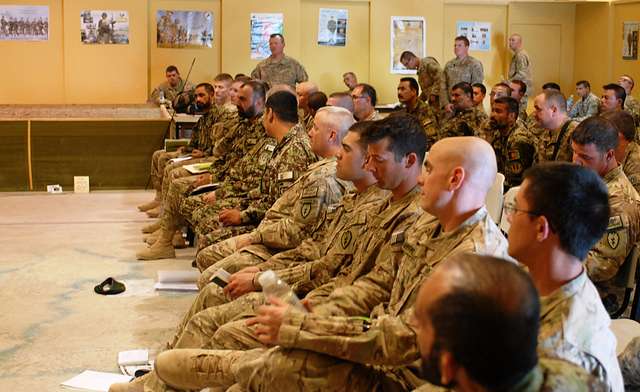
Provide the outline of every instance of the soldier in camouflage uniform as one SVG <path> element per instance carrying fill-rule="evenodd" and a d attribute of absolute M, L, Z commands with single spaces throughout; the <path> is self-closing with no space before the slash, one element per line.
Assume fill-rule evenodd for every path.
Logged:
<path fill-rule="evenodd" d="M 318 92 L 318 88 L 316 84 L 312 82 L 306 81 L 307 82 L 298 83 L 295 88 L 296 93 L 298 97 L 298 109 L 302 112 L 300 117 L 303 125 L 306 131 L 310 132 L 313 127 L 313 115 L 309 106 L 309 96 L 314 93 Z"/>
<path fill-rule="evenodd" d="M 535 135 L 538 137 L 538 146 L 536 150 L 537 154 L 536 162 L 555 161 L 562 161 L 571 162 L 573 154 L 571 147 L 571 135 L 577 124 L 568 117 L 566 110 L 566 101 L 562 93 L 555 91 L 545 91 L 535 97 L 534 106 L 535 110 L 534 115 L 535 123 L 540 130 L 540 135 Z M 533 126 L 531 126 L 527 128 L 536 134 Z"/>
<path fill-rule="evenodd" d="M 521 125 L 525 126 L 528 117 L 527 110 L 528 99 L 527 98 L 527 85 L 522 81 L 518 79 L 515 79 L 509 82 L 509 86 L 511 87 L 511 96 L 518 101 L 520 109 L 518 119 L 521 123 Z"/>
<path fill-rule="evenodd" d="M 618 134 L 617 130 L 610 121 L 599 117 L 593 117 L 582 122 L 574 132 L 572 136 L 572 144 L 574 151 L 574 162 L 593 169 L 602 177 L 608 187 L 610 209 L 609 222 L 606 233 L 590 252 L 587 258 L 586 265 L 589 276 L 595 283 L 605 306 L 611 314 L 620 308 L 626 285 L 616 280 L 622 265 L 640 238 L 640 197 L 631 184 L 615 159 L 615 149 L 618 143 Z"/>
<path fill-rule="evenodd" d="M 202 141 L 200 135 L 208 135 L 213 124 L 211 121 L 216 112 L 213 102 L 214 88 L 208 83 L 201 83 L 196 88 L 196 101 L 203 109 L 206 113 L 195 124 L 189 145 L 185 148 L 179 148 L 177 152 L 167 152 L 164 150 L 158 150 L 153 153 L 151 161 L 151 180 L 156 193 L 154 201 L 138 206 L 139 211 L 147 211 L 155 208 L 159 206 L 161 202 L 163 174 L 169 160 L 185 153 L 191 153 L 193 158 L 199 158 L 204 156 L 203 152 L 206 148 L 206 145 L 201 145 Z"/>
<path fill-rule="evenodd" d="M 324 159 L 309 166 L 308 170 L 284 193 L 268 211 L 258 227 L 250 233 L 239 237 L 234 237 L 203 249 L 198 254 L 196 262 L 201 271 L 213 266 L 214 271 L 221 267 L 228 272 L 233 273 L 247 266 L 251 266 L 264 261 L 276 253 L 297 247 L 305 238 L 313 238 L 320 235 L 324 224 L 327 207 L 338 202 L 342 195 L 351 189 L 351 184 L 336 178 L 336 155 L 339 150 L 343 136 L 354 122 L 351 112 L 343 108 L 327 107 L 319 110 L 314 121 L 315 125 L 309 133 L 313 152 Z"/>
<path fill-rule="evenodd" d="M 585 80 L 581 80 L 576 83 L 576 94 L 578 97 L 578 101 L 573 102 L 573 96 L 570 97 L 567 103 L 569 117 L 579 122 L 587 118 L 598 114 L 599 98 L 591 92 L 591 87 L 589 82 Z"/>
<path fill-rule="evenodd" d="M 463 82 L 453 86 L 451 93 L 451 98 L 453 106 L 453 110 L 442 122 L 439 138 L 459 136 L 477 136 L 480 134 L 483 122 L 489 120 L 484 112 L 477 110 L 473 107 L 473 91 L 471 85 Z"/>
<path fill-rule="evenodd" d="M 418 93 L 419 89 L 418 84 L 414 78 L 409 77 L 405 77 L 400 80 L 397 90 L 398 101 L 403 105 L 399 112 L 413 115 L 418 119 L 426 134 L 427 138 L 427 151 L 438 139 L 438 126 L 437 115 L 430 105 L 418 98 Z"/>
<path fill-rule="evenodd" d="M 284 52 L 285 43 L 284 38 L 281 34 L 271 34 L 269 41 L 269 47 L 272 54 L 266 59 L 260 62 L 251 73 L 251 78 L 261 80 L 268 83 L 271 87 L 280 84 L 286 84 L 295 89 L 296 83 L 308 81 L 308 76 L 305 69 L 299 62 L 292 58 L 285 55 Z"/>
<path fill-rule="evenodd" d="M 412 51 L 404 51 L 400 57 L 400 62 L 408 69 L 413 69 L 417 70 L 417 75 L 421 90 L 420 97 L 422 101 L 436 108 L 440 108 L 440 102 L 445 102 L 445 98 L 441 97 L 444 92 L 442 89 L 443 83 L 443 72 L 442 68 L 436 59 L 430 56 L 420 59 Z"/>
<path fill-rule="evenodd" d="M 605 232 L 608 221 L 609 202 L 606 186 L 595 172 L 586 168 L 563 162 L 538 165 L 526 172 L 524 181 L 515 198 L 515 203 L 506 205 L 505 212 L 510 223 L 509 236 L 509 254 L 525 265 L 529 271 L 541 297 L 540 331 L 538 348 L 541 356 L 553 356 L 567 360 L 581 367 L 608 384 L 613 391 L 623 391 L 622 379 L 616 357 L 616 339 L 610 328 L 610 320 L 594 284 L 590 281 L 583 261 L 591 248 Z"/>
<path fill-rule="evenodd" d="M 163 92 L 165 100 L 173 103 L 179 95 L 186 96 L 193 94 L 194 88 L 190 82 L 186 82 L 181 79 L 180 74 L 176 66 L 171 65 L 166 68 L 165 76 L 167 80 L 154 89 L 150 96 L 149 101 L 160 105 L 160 92 Z"/>
<path fill-rule="evenodd" d="M 531 62 L 527 52 L 522 48 L 522 38 L 520 34 L 512 34 L 509 39 L 509 47 L 514 53 L 510 63 L 508 74 L 508 81 L 521 80 L 526 84 L 529 95 L 534 94 L 533 86 Z M 526 108 L 527 102 L 526 94 L 523 101 Z"/>
<path fill-rule="evenodd" d="M 449 103 L 450 95 L 454 86 L 461 82 L 465 82 L 471 85 L 478 83 L 483 83 L 484 75 L 483 67 L 481 62 L 468 54 L 470 42 L 465 36 L 459 36 L 455 38 L 454 47 L 455 58 L 446 63 L 444 70 L 444 74 L 443 83 L 441 87 L 446 93 L 445 101 L 440 103 L 443 105 Z"/>
<path fill-rule="evenodd" d="M 640 103 L 631 93 L 634 87 L 635 83 L 632 77 L 626 74 L 621 76 L 618 81 L 618 84 L 624 88 L 626 93 L 626 98 L 624 104 L 624 110 L 630 113 L 633 117 L 635 121 L 636 127 L 640 127 Z"/>
<path fill-rule="evenodd" d="M 618 112 L 606 113 L 602 116 L 613 123 L 617 127 L 619 144 L 615 151 L 615 156 L 617 161 L 625 174 L 635 189 L 640 193 L 640 147 L 636 141 L 636 131 L 633 116 L 625 111 Z"/>
<path fill-rule="evenodd" d="M 496 155 L 498 172 L 505 174 L 505 189 L 520 185 L 524 171 L 533 164 L 535 156 L 535 137 L 525 128 L 518 123 L 517 118 L 519 110 L 518 103 L 513 97 L 501 97 L 494 100 L 490 122 L 485 122 L 481 137 L 489 142 L 494 149 Z"/>
<path fill-rule="evenodd" d="M 377 101 L 377 94 L 375 89 L 370 85 L 364 83 L 360 83 L 352 90 L 350 94 L 353 101 L 354 111 L 353 110 L 354 116 L 357 121 L 372 121 L 379 120 L 382 118 L 379 113 L 375 108 Z"/>

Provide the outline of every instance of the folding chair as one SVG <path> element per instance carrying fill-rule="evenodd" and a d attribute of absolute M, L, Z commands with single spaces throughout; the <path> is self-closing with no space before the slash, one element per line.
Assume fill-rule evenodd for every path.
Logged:
<path fill-rule="evenodd" d="M 487 194 L 485 203 L 489 214 L 496 223 L 500 222 L 500 219 L 502 215 L 503 204 L 503 200 L 504 184 L 505 178 L 503 174 L 497 173 L 496 178 L 492 186 Z"/>
<path fill-rule="evenodd" d="M 611 313 L 611 319 L 619 318 L 625 311 L 631 301 L 631 296 L 636 286 L 638 274 L 637 273 L 638 259 L 640 255 L 639 245 L 636 244 L 625 260 L 620 270 L 616 276 L 615 281 L 616 285 L 620 287 L 625 287 L 625 292 L 622 303 L 619 309 Z M 631 318 L 637 320 L 638 302 L 638 290 L 635 290 L 632 306 L 632 311 Z"/>

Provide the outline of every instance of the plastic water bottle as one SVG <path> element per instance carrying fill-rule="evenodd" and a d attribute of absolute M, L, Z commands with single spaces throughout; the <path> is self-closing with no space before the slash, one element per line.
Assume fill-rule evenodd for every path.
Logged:
<path fill-rule="evenodd" d="M 276 273 L 270 269 L 261 273 L 258 279 L 258 281 L 262 288 L 264 294 L 267 299 L 272 296 L 274 296 L 280 299 L 284 302 L 295 307 L 298 310 L 306 312 L 306 310 L 299 299 L 287 283 L 279 279 Z"/>

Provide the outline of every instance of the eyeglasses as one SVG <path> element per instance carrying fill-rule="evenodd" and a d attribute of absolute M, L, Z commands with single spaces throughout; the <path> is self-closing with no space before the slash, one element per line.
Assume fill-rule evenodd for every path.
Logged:
<path fill-rule="evenodd" d="M 517 212 L 521 212 L 529 215 L 538 216 L 543 215 L 535 211 L 530 211 L 522 209 L 517 208 L 514 203 L 505 203 L 503 207 L 503 209 L 504 213 L 508 216 L 512 216 Z"/>

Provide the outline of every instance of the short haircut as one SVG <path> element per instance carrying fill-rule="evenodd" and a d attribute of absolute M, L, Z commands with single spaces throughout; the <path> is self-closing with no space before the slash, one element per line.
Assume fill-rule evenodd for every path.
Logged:
<path fill-rule="evenodd" d="M 520 93 L 523 95 L 525 95 L 527 90 L 527 85 L 523 81 L 518 79 L 515 79 L 510 82 L 516 84 L 520 87 Z"/>
<path fill-rule="evenodd" d="M 284 44 L 284 36 L 282 34 L 278 33 L 274 33 L 270 35 L 269 38 L 270 39 L 274 38 L 279 37 Z"/>
<path fill-rule="evenodd" d="M 621 77 L 628 78 L 630 80 L 631 84 L 631 90 L 633 89 L 635 85 L 635 81 L 634 80 L 631 76 L 627 74 L 623 74 L 622 76 L 621 74 Z"/>
<path fill-rule="evenodd" d="M 352 75 L 350 76 L 356 77 L 355 73 L 351 71 L 347 71 L 349 72 L 345 72 L 342 76 L 343 76 L 343 78 L 347 76 L 348 75 Z"/>
<path fill-rule="evenodd" d="M 578 86 L 582 86 L 586 88 L 591 88 L 589 81 L 585 80 L 581 80 L 576 83 L 577 88 Z"/>
<path fill-rule="evenodd" d="M 618 145 L 619 141 L 618 136 L 618 130 L 612 122 L 603 117 L 595 116 L 586 119 L 579 124 L 573 132 L 570 139 L 575 143 L 582 146 L 593 144 L 600 153 L 605 153 L 610 150 L 614 150 Z"/>
<path fill-rule="evenodd" d="M 635 140 L 636 136 L 636 129 L 633 116 L 626 111 L 611 111 L 609 112 L 604 112 L 601 116 L 613 123 L 613 125 L 617 128 L 618 132 L 622 135 L 625 140 L 630 142 Z"/>
<path fill-rule="evenodd" d="M 281 121 L 289 123 L 298 123 L 297 100 L 297 96 L 287 91 L 277 91 L 269 96 L 265 103 L 265 107 L 272 110 L 276 117 Z"/>
<path fill-rule="evenodd" d="M 363 134 L 363 138 L 366 144 L 376 143 L 384 139 L 388 139 L 389 143 L 388 150 L 394 153 L 395 161 L 399 161 L 410 153 L 416 153 L 420 165 L 423 161 L 427 146 L 427 141 L 425 132 L 420 123 L 415 116 L 407 114 L 402 113 L 389 116 L 376 122 Z"/>
<path fill-rule="evenodd" d="M 470 43 L 467 37 L 465 36 L 458 36 L 453 40 L 456 41 L 463 41 L 466 47 L 469 47 L 470 45 Z"/>
<path fill-rule="evenodd" d="M 362 89 L 362 93 L 366 95 L 370 98 L 371 102 L 371 105 L 374 106 L 377 104 L 377 95 L 376 91 L 374 87 L 368 84 L 364 83 L 360 83 L 356 85 L 354 89 L 359 87 Z"/>
<path fill-rule="evenodd" d="M 462 90 L 464 94 L 466 94 L 469 98 L 473 98 L 473 91 L 472 87 L 469 83 L 465 82 L 460 82 L 456 84 L 451 88 L 451 91 L 458 89 Z M 486 94 L 486 90 L 485 88 L 485 92 Z"/>
<path fill-rule="evenodd" d="M 515 99 L 509 96 L 506 97 L 500 97 L 495 99 L 494 101 L 494 105 L 497 104 L 504 104 L 508 107 L 507 108 L 508 113 L 514 113 L 517 117 L 519 113 L 519 102 Z"/>
<path fill-rule="evenodd" d="M 508 96 L 509 95 L 511 95 L 512 91 L 511 87 L 507 84 L 503 82 L 502 82 L 495 84 L 494 87 L 502 87 L 506 88 Z"/>
<path fill-rule="evenodd" d="M 414 90 L 418 95 L 419 91 L 419 87 L 418 83 L 415 78 L 411 77 L 402 77 L 400 80 L 400 82 L 408 82 L 409 84 L 410 89 Z"/>
<path fill-rule="evenodd" d="M 178 68 L 174 65 L 170 65 L 166 68 L 165 73 L 167 73 L 174 72 L 178 74 L 179 74 Z"/>
<path fill-rule="evenodd" d="M 364 121 L 359 121 L 352 124 L 348 131 L 351 132 L 357 133 L 360 137 L 358 144 L 361 147 L 362 151 L 366 154 L 367 147 L 367 143 L 364 139 L 363 134 L 367 132 L 367 131 L 376 121 L 370 121 L 366 120 Z"/>
<path fill-rule="evenodd" d="M 540 299 L 531 277 L 521 268 L 514 263 L 491 256 L 459 253 L 444 261 L 440 267 L 457 279 L 448 279 L 445 285 L 450 288 L 433 302 L 426 312 L 434 331 L 434 348 L 451 353 L 456 362 L 462 366 L 470 378 L 491 391 L 505 391 L 511 389 L 538 364 L 537 346 L 540 318 Z"/>
<path fill-rule="evenodd" d="M 329 98 L 333 98 L 338 101 L 336 106 L 342 107 L 350 111 L 351 113 L 354 110 L 353 101 L 349 93 L 350 92 L 335 92 L 330 94 Z"/>
<path fill-rule="evenodd" d="M 613 90 L 617 99 L 621 100 L 621 106 L 625 106 L 624 105 L 626 98 L 626 92 L 623 87 L 619 85 L 614 83 L 610 83 L 603 86 L 604 91 L 605 90 Z"/>
<path fill-rule="evenodd" d="M 230 83 L 233 82 L 234 79 L 233 78 L 230 74 L 226 73 L 221 73 L 217 75 L 216 75 L 214 79 L 214 81 L 221 82 L 226 82 Z"/>
<path fill-rule="evenodd" d="M 337 132 L 337 136 L 338 142 L 342 140 L 346 134 L 349 128 L 354 124 L 355 120 L 351 112 L 345 108 L 339 107 L 329 106 L 325 106 L 317 110 L 316 116 L 320 113 L 327 113 L 328 117 L 329 118 L 325 117 L 330 125 Z"/>
<path fill-rule="evenodd" d="M 316 111 L 325 106 L 328 98 L 327 98 L 326 94 L 320 91 L 316 91 L 316 92 L 311 93 L 308 98 L 308 107 L 314 111 Z"/>
<path fill-rule="evenodd" d="M 483 83 L 475 83 L 471 86 L 474 87 L 479 88 L 483 95 L 486 95 L 486 92 L 487 90 Z"/>
<path fill-rule="evenodd" d="M 260 100 L 264 101 L 266 97 L 266 89 L 265 84 L 261 82 L 256 80 L 250 80 L 242 85 L 242 88 L 246 86 L 251 88 L 253 92 L 253 101 Z"/>
<path fill-rule="evenodd" d="M 556 90 L 547 90 L 542 92 L 542 94 L 545 98 L 545 102 L 548 108 L 550 106 L 555 106 L 559 110 L 566 113 L 567 108 L 566 103 L 566 99 L 564 95 L 560 92 Z"/>
<path fill-rule="evenodd" d="M 252 80 L 249 76 L 244 75 L 240 74 L 235 76 L 234 81 L 239 81 L 243 83 L 246 83 Z"/>
<path fill-rule="evenodd" d="M 530 206 L 531 211 L 546 218 L 550 225 L 553 232 L 558 236 L 561 248 L 568 253 L 580 260 L 584 260 L 588 252 L 604 234 L 608 225 L 609 211 L 608 189 L 596 172 L 588 168 L 566 162 L 549 162 L 533 166 L 524 173 L 523 180 L 528 180 L 529 184 L 524 195 Z"/>
<path fill-rule="evenodd" d="M 560 85 L 558 83 L 552 82 L 548 82 L 544 84 L 543 83 L 542 89 L 545 90 L 549 89 L 554 90 L 561 91 Z"/>
<path fill-rule="evenodd" d="M 400 61 L 402 62 L 410 60 L 415 57 L 417 57 L 413 52 L 409 51 L 403 51 L 400 56 Z"/>
<path fill-rule="evenodd" d="M 207 94 L 212 95 L 215 93 L 215 90 L 213 86 L 209 83 L 205 83 L 207 82 L 203 83 L 199 83 L 195 88 L 195 89 L 202 88 L 200 87 L 204 88 L 207 93 Z"/>

